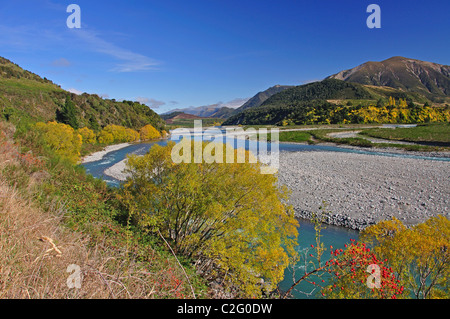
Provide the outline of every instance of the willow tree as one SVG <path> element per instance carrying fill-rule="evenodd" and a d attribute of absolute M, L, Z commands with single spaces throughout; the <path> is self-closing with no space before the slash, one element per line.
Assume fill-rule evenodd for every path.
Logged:
<path fill-rule="evenodd" d="M 243 297 L 258 297 L 262 290 L 270 291 L 282 280 L 296 241 L 298 225 L 291 208 L 286 205 L 287 189 L 277 187 L 277 177 L 273 175 L 264 175 L 260 173 L 260 163 L 232 163 L 228 162 L 218 163 L 194 162 L 192 154 L 192 162 L 176 164 L 172 161 L 171 153 L 175 143 L 171 142 L 164 147 L 155 144 L 145 156 L 129 156 L 127 165 L 130 176 L 124 185 L 122 197 L 137 225 L 150 233 L 159 233 L 170 242 L 173 249 L 177 254 L 189 257 L 200 267 L 206 267 L 206 273 L 218 276 L 225 287 L 238 287 Z M 201 150 L 215 152 L 216 148 L 208 147 L 206 143 L 201 143 Z M 235 150 L 234 155 L 236 160 L 237 154 Z M 246 157 L 252 156 L 247 152 Z"/>
<path fill-rule="evenodd" d="M 96 143 L 97 142 L 97 138 L 96 135 L 93 130 L 90 129 L 86 127 L 84 127 L 82 128 L 77 130 L 77 133 L 81 135 L 83 143 L 92 144 Z"/>
<path fill-rule="evenodd" d="M 151 125 L 149 124 L 145 126 L 139 131 L 140 137 L 141 141 L 156 139 L 161 137 L 161 133 L 155 128 Z"/>
<path fill-rule="evenodd" d="M 431 218 L 423 223 L 408 228 L 400 221 L 396 219 L 381 222 L 365 229 L 361 234 L 360 239 L 372 246 L 374 251 L 380 256 L 389 260 L 389 265 L 401 281 L 405 283 L 407 291 L 416 298 L 450 298 L 449 288 L 450 268 L 450 219 L 440 215 Z"/>
<path fill-rule="evenodd" d="M 35 128 L 41 135 L 46 145 L 56 152 L 55 153 L 67 159 L 73 163 L 77 163 L 80 158 L 80 154 L 82 143 L 82 136 L 70 126 L 65 124 L 55 122 L 51 122 L 45 123 L 39 122 L 35 124 Z"/>

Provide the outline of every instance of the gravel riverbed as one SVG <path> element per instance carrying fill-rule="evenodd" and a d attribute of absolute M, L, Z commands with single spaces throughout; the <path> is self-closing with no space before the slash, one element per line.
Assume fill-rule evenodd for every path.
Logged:
<path fill-rule="evenodd" d="M 376 222 L 396 217 L 407 225 L 414 225 L 440 213 L 450 219 L 450 162 L 408 158 L 338 152 L 316 151 L 304 151 L 300 152 L 281 152 L 279 158 L 279 183 L 287 186 L 291 191 L 289 202 L 294 208 L 297 217 L 310 219 L 313 212 L 318 212 L 324 201 L 328 204 L 327 209 L 331 213 L 326 223 L 360 230 Z M 104 173 L 124 182 L 127 176 L 124 172 L 126 159 L 107 169 Z M 108 151 L 126 146 L 122 144 L 92 155 L 87 161 L 103 157 Z M 417 153 L 416 155 L 443 157 L 449 157 L 450 153 Z M 398 154 L 411 154 L 399 149 Z M 395 152 L 391 149 L 385 151 Z"/>
<path fill-rule="evenodd" d="M 331 152 L 282 152 L 280 156 L 279 183 L 286 185 L 292 191 L 289 203 L 293 206 L 297 216 L 310 219 L 312 212 L 318 212 L 324 200 L 328 205 L 327 209 L 331 214 L 328 223 L 360 230 L 381 220 L 390 219 L 394 216 L 399 219 L 406 225 L 413 225 L 424 221 L 430 217 L 441 214 L 450 219 L 450 162 L 372 155 Z"/>

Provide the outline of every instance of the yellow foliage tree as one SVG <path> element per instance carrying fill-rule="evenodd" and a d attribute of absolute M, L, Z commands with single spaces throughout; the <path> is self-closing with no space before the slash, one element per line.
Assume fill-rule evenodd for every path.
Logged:
<path fill-rule="evenodd" d="M 140 138 L 142 141 L 156 139 L 161 137 L 161 135 L 159 131 L 151 125 L 150 124 L 145 126 L 140 130 Z"/>
<path fill-rule="evenodd" d="M 110 144 L 114 143 L 114 137 L 112 134 L 112 133 L 102 130 L 99 134 L 98 137 L 98 142 L 102 144 Z"/>
<path fill-rule="evenodd" d="M 139 140 L 139 133 L 132 129 L 117 125 L 112 124 L 103 128 L 101 132 L 99 133 L 98 138 L 99 143 L 108 144 L 116 143 L 131 142 Z"/>
<path fill-rule="evenodd" d="M 140 136 L 139 132 L 136 131 L 132 129 L 128 128 L 126 128 L 126 136 L 127 142 L 131 142 L 138 141 L 140 140 Z"/>
<path fill-rule="evenodd" d="M 448 285 L 450 273 L 450 220 L 440 215 L 408 229 L 398 220 L 384 221 L 365 229 L 361 234 L 360 239 L 372 246 L 375 252 L 380 256 L 389 260 L 389 264 L 402 282 L 410 284 L 406 287 L 415 298 L 449 298 L 450 294 Z"/>
<path fill-rule="evenodd" d="M 80 154 L 82 143 L 82 136 L 75 131 L 72 127 L 68 125 L 55 122 L 50 122 L 46 123 L 38 122 L 35 126 L 37 131 L 41 133 L 46 144 L 52 149 L 59 155 L 69 160 L 73 163 L 77 163 L 80 158 Z"/>
<path fill-rule="evenodd" d="M 189 153 L 190 163 L 175 164 L 172 159 L 172 150 L 176 143 L 170 142 L 164 147 L 155 144 L 145 156 L 129 156 L 128 161 L 128 171 L 132 174 L 123 187 L 121 198 L 140 227 L 149 232 L 159 233 L 170 241 L 173 248 L 177 253 L 191 258 L 208 269 L 208 273 L 219 276 L 225 288 L 239 287 L 242 297 L 260 297 L 263 289 L 271 292 L 283 278 L 285 270 L 289 262 L 289 255 L 294 253 L 298 223 L 294 216 L 292 209 L 285 204 L 287 193 L 285 188 L 278 188 L 276 175 L 260 174 L 261 163 L 237 163 L 238 152 L 234 150 L 234 162 L 230 163 L 230 154 L 223 153 L 223 163 L 201 161 L 194 164 L 194 155 Z M 210 143 L 193 142 L 192 149 L 199 147 L 204 152 L 210 149 Z M 248 151 L 245 156 L 249 159 Z M 261 285 L 262 278 L 265 283 Z"/>
<path fill-rule="evenodd" d="M 90 129 L 86 127 L 84 127 L 82 128 L 77 130 L 78 134 L 82 135 L 83 143 L 86 143 L 91 144 L 96 143 L 97 140 L 96 135 L 93 130 Z"/>
<path fill-rule="evenodd" d="M 389 99 L 388 106 L 395 106 L 396 104 L 395 98 L 394 98 L 390 96 Z"/>
<path fill-rule="evenodd" d="M 400 97 L 399 102 L 399 108 L 406 108 L 408 105 L 406 101 L 406 99 L 401 99 Z"/>

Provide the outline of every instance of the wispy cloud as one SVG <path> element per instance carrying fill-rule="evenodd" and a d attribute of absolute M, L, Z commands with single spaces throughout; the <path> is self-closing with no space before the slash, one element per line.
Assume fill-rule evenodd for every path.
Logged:
<path fill-rule="evenodd" d="M 222 107 L 237 108 L 241 106 L 249 100 L 251 98 L 237 98 L 225 103 L 221 103 L 220 107 L 221 106 Z"/>
<path fill-rule="evenodd" d="M 71 62 L 68 60 L 64 58 L 60 58 L 51 62 L 51 65 L 55 67 L 67 67 L 71 66 Z"/>
<path fill-rule="evenodd" d="M 323 79 L 308 79 L 306 80 L 302 80 L 300 81 L 302 85 L 303 84 L 307 84 L 320 81 Z"/>
<path fill-rule="evenodd" d="M 132 72 L 156 69 L 161 63 L 153 59 L 141 54 L 133 52 L 127 49 L 124 49 L 110 42 L 104 40 L 94 32 L 86 29 L 77 29 L 72 31 L 73 33 L 90 46 L 91 49 L 97 52 L 102 53 L 114 58 L 119 61 L 111 70 L 115 72 Z"/>
<path fill-rule="evenodd" d="M 2 46 L 2 50 L 11 50 L 15 52 L 27 52 L 39 50 L 47 50 L 49 46 L 53 45 L 55 43 L 59 43 L 63 40 L 60 34 L 56 33 L 51 30 L 42 30 L 33 25 L 18 25 L 14 26 L 0 25 L 0 45 Z"/>
<path fill-rule="evenodd" d="M 9 50 L 29 52 L 27 51 L 46 50 L 54 46 L 59 46 L 63 43 L 68 43 L 67 32 L 77 40 L 80 40 L 81 44 L 75 44 L 79 41 L 71 42 L 75 46 L 84 48 L 91 51 L 104 54 L 116 60 L 115 65 L 109 70 L 113 72 L 133 72 L 150 70 L 154 70 L 163 63 L 139 53 L 134 52 L 131 50 L 123 48 L 109 41 L 104 40 L 97 32 L 85 27 L 78 29 L 70 29 L 62 28 L 63 32 L 52 29 L 39 29 L 32 25 L 22 25 L 13 27 L 0 24 L 0 44 Z M 69 66 L 70 61 L 63 59 L 59 59 L 52 62 L 52 66 Z"/>
<path fill-rule="evenodd" d="M 165 102 L 156 100 L 152 98 L 142 97 L 136 97 L 135 100 L 140 103 L 148 106 L 153 109 L 155 109 L 166 104 Z"/>
<path fill-rule="evenodd" d="M 77 89 L 73 88 L 70 88 L 66 90 L 77 95 L 79 95 L 83 94 L 83 92 Z"/>

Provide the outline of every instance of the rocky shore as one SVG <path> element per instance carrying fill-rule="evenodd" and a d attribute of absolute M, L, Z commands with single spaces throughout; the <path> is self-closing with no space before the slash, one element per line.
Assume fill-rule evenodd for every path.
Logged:
<path fill-rule="evenodd" d="M 424 221 L 430 217 L 441 214 L 450 218 L 450 162 L 372 155 L 331 152 L 282 152 L 280 156 L 279 183 L 286 185 L 292 191 L 289 203 L 293 206 L 297 216 L 303 218 L 310 219 L 313 212 L 319 212 L 319 207 L 327 202 L 327 210 L 331 212 L 326 222 L 331 224 L 360 230 L 379 221 L 395 217 L 399 219 L 406 225 L 413 225 Z"/>
<path fill-rule="evenodd" d="M 93 162 L 101 160 L 104 156 L 110 152 L 118 150 L 126 147 L 132 144 L 128 143 L 122 143 L 120 144 L 116 144 L 107 146 L 101 151 L 96 152 L 89 155 L 83 158 L 81 161 L 83 163 Z"/>
<path fill-rule="evenodd" d="M 125 173 L 126 165 L 126 159 L 123 160 L 108 168 L 104 171 L 104 174 L 114 178 L 120 181 L 125 181 L 129 175 L 128 173 Z"/>

